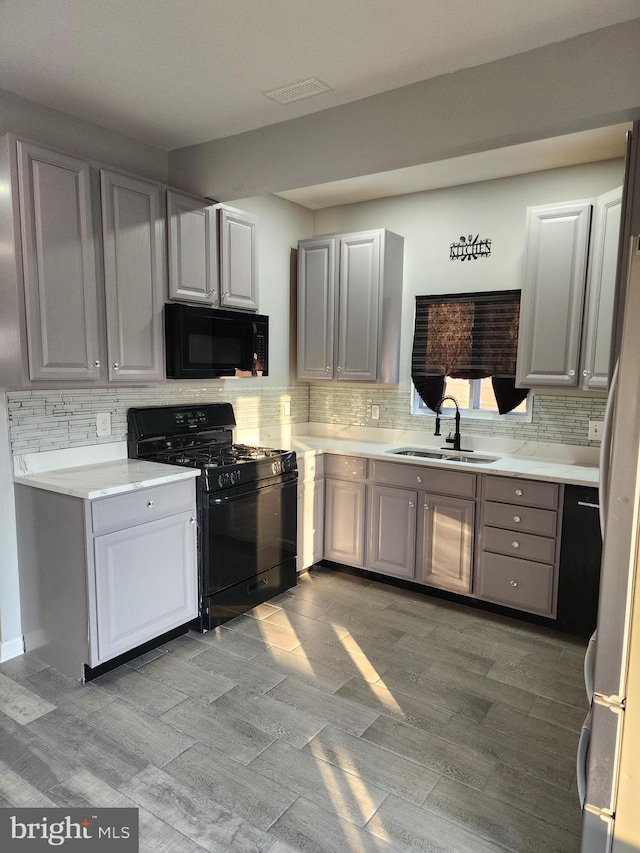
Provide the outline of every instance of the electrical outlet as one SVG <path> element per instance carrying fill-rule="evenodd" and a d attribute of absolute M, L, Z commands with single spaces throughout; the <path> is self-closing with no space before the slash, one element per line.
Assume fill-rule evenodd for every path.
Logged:
<path fill-rule="evenodd" d="M 97 437 L 106 437 L 111 435 L 111 413 L 109 412 L 96 413 L 96 431 Z"/>
<path fill-rule="evenodd" d="M 372 404 L 371 407 L 371 419 L 374 420 L 379 420 L 380 418 L 380 408 L 379 404 Z"/>
<path fill-rule="evenodd" d="M 589 420 L 588 440 L 595 441 L 601 441 L 604 428 L 604 421 L 596 420 Z"/>

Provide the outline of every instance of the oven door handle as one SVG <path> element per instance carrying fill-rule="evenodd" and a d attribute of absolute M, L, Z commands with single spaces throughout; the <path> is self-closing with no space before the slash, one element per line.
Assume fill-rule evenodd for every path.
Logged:
<path fill-rule="evenodd" d="M 236 500 L 244 499 L 248 496 L 256 496 L 262 493 L 270 492 L 274 490 L 290 488 L 296 489 L 297 485 L 297 475 L 295 476 L 266 486 L 258 487 L 254 484 L 248 484 L 243 487 L 236 487 L 231 489 L 227 492 L 219 493 L 210 493 L 209 502 L 217 505 L 230 503 Z"/>

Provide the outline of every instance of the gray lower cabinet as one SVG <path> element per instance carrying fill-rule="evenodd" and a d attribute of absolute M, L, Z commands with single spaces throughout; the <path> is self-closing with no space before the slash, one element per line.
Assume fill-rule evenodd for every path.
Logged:
<path fill-rule="evenodd" d="M 257 232 L 257 218 L 251 214 L 225 206 L 218 206 L 219 226 L 220 301 L 221 307 L 258 311 Z"/>
<path fill-rule="evenodd" d="M 168 188 L 167 199 L 168 265 L 169 297 L 174 300 L 203 303 L 211 307 L 219 307 L 218 251 L 216 207 L 210 202 Z"/>
<path fill-rule="evenodd" d="M 85 665 L 94 668 L 197 617 L 197 565 L 194 479 L 187 479 L 90 501 L 23 485 L 16 485 L 16 496 L 22 619 L 26 651 L 77 680 L 83 679 Z"/>
<path fill-rule="evenodd" d="M 418 492 L 374 484 L 370 490 L 370 505 L 368 525 L 368 554 L 367 567 L 374 571 L 411 580 L 416 579 L 416 529 Z"/>
<path fill-rule="evenodd" d="M 316 379 L 386 383 L 397 383 L 399 373 L 399 359 L 404 237 L 382 229 L 327 236 L 301 241 L 298 245 L 298 378 L 308 380 Z"/>
<path fill-rule="evenodd" d="M 324 458 L 325 488 L 324 552 L 324 558 L 347 565 L 359 568 L 365 568 L 365 528 L 367 460 L 363 458 L 326 454 Z"/>
<path fill-rule="evenodd" d="M 481 599 L 548 617 L 555 617 L 557 600 L 560 520 L 562 489 L 558 484 L 519 479 L 484 475 L 481 532 L 475 592 Z"/>
<path fill-rule="evenodd" d="M 419 565 L 418 572 L 419 580 L 428 585 L 455 592 L 466 594 L 472 592 L 474 539 L 475 501 L 425 493 L 420 493 L 421 509 L 418 542 Z"/>
<path fill-rule="evenodd" d="M 164 301 L 165 261 L 164 232 L 162 210 L 162 188 L 160 184 L 104 170 L 101 174 L 102 221 L 107 329 L 108 375 L 111 381 L 138 381 L 163 379 L 164 373 L 162 312 Z"/>
<path fill-rule="evenodd" d="M 6 165 L 10 173 L 16 152 L 19 182 L 18 192 L 15 180 L 6 183 L 13 188 L 16 217 L 19 197 L 19 212 L 22 243 L 18 266 L 22 260 L 27 337 L 28 375 L 29 380 L 75 380 L 96 381 L 100 373 L 96 264 L 90 188 L 90 167 L 87 162 L 25 142 L 9 140 Z M 10 286 L 6 274 L 3 278 L 3 288 Z M 6 322 L 8 312 L 2 312 Z"/>

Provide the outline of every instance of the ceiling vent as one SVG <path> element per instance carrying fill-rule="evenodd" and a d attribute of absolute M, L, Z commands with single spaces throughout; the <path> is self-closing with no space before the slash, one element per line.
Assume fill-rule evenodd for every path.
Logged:
<path fill-rule="evenodd" d="M 263 93 L 276 102 L 285 104 L 304 99 L 326 92 L 331 91 L 331 87 L 326 85 L 316 78 L 309 78 L 309 79 L 299 82 L 277 89 Z"/>

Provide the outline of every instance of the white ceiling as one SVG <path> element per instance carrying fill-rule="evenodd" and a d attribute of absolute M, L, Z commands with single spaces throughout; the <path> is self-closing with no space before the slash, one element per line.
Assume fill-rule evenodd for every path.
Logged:
<path fill-rule="evenodd" d="M 0 0 L 0 88 L 165 150 L 224 137 L 332 107 L 415 82 L 505 57 L 639 16 L 639 0 L 422 0 L 205 0 Z M 317 77 L 333 91 L 283 106 L 266 98 L 263 93 L 310 77 Z"/>

